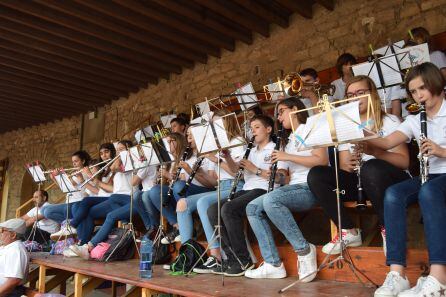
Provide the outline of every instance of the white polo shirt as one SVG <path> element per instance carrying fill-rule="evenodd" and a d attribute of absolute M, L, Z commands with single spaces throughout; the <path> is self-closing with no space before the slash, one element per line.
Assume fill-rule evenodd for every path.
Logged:
<path fill-rule="evenodd" d="M 72 203 L 81 201 L 86 195 L 87 197 L 86 188 L 87 187 L 80 187 L 80 185 L 84 182 L 80 182 L 80 180 L 75 176 L 72 177 L 72 178 L 74 186 L 75 186 L 78 191 L 72 193 L 68 193 L 67 196 L 66 203 Z M 86 174 L 82 172 L 82 174 L 84 181 L 88 179 L 89 178 Z"/>
<path fill-rule="evenodd" d="M 381 130 L 379 131 L 380 135 L 384 137 L 389 135 L 397 130 L 401 123 L 400 119 L 396 116 L 391 114 L 386 114 L 382 120 L 383 121 Z M 339 145 L 338 150 L 341 151 L 350 150 L 348 151 L 353 152 L 354 145 L 349 143 L 345 143 L 347 144 L 343 144 Z M 362 154 L 362 161 L 365 162 L 372 159 L 375 159 L 375 156 L 366 154 Z"/>
<path fill-rule="evenodd" d="M 51 234 L 57 232 L 59 229 L 59 224 L 56 222 L 52 220 L 45 218 L 40 220 L 37 223 L 37 227 Z M 40 208 L 36 207 L 32 208 L 26 215 L 31 218 L 37 216 L 37 214 L 42 214 L 42 209 L 47 206 L 51 205 L 50 203 L 46 202 Z"/>
<path fill-rule="evenodd" d="M 274 142 L 270 141 L 263 149 L 259 150 L 258 146 L 254 146 L 251 150 L 248 159 L 250 161 L 257 167 L 263 170 L 270 170 L 271 164 L 271 155 L 273 151 L 275 146 Z M 242 190 L 262 189 L 267 190 L 268 188 L 268 180 L 256 175 L 255 173 L 252 173 L 245 169 L 244 173 L 244 177 L 245 183 Z"/>
<path fill-rule="evenodd" d="M 156 181 L 157 171 L 157 167 L 155 166 L 150 166 L 138 170 L 137 172 L 137 176 L 141 179 L 141 183 L 143 191 L 149 191 L 154 185 Z"/>
<path fill-rule="evenodd" d="M 99 191 L 97 195 L 99 197 L 108 197 L 113 193 L 108 192 L 101 188 L 99 188 Z M 113 175 L 113 172 L 109 172 L 107 175 L 102 177 L 101 180 L 104 183 L 108 183 Z"/>
<path fill-rule="evenodd" d="M 440 69 L 445 68 L 446 68 L 446 56 L 443 52 L 439 51 L 434 51 L 430 53 L 430 59 L 431 63 L 432 63 Z"/>
<path fill-rule="evenodd" d="M 27 281 L 29 266 L 29 257 L 25 247 L 21 240 L 17 240 L 5 246 L 0 247 L 0 285 L 3 285 L 7 280 L 7 278 L 18 278 L 22 280 L 21 285 L 25 284 Z"/>
<path fill-rule="evenodd" d="M 428 117 L 427 120 L 427 137 L 437 144 L 443 148 L 446 148 L 446 104 L 443 98 L 442 104 L 439 111 L 432 119 Z M 399 126 L 397 130 L 401 132 L 408 137 L 407 142 L 408 142 L 413 138 L 415 138 L 419 145 L 419 140 L 421 131 L 420 128 L 420 115 L 418 114 L 416 115 L 411 115 L 407 116 L 404 122 Z M 446 158 L 439 158 L 435 156 L 429 156 L 429 174 L 437 174 L 446 173 Z"/>
<path fill-rule="evenodd" d="M 118 194 L 131 195 L 132 188 L 131 186 L 131 182 L 132 176 L 131 172 L 126 173 L 120 172 L 116 172 L 113 178 L 113 194 Z M 136 190 L 136 187 L 133 189 Z"/>
<path fill-rule="evenodd" d="M 243 157 L 246 148 L 243 144 L 239 146 L 235 147 L 229 149 L 229 152 L 232 158 L 236 163 L 240 161 Z M 220 179 L 221 181 L 234 179 L 235 178 L 222 168 L 220 168 Z M 213 162 L 209 161 L 209 165 L 208 170 L 212 170 L 216 172 L 218 175 L 218 171 L 217 164 Z M 240 143 L 241 139 L 240 137 L 236 138 L 235 138 L 230 141 L 230 146 Z M 215 156 L 219 157 L 218 155 Z"/>
<path fill-rule="evenodd" d="M 331 84 L 335 86 L 336 89 L 333 95 L 333 99 L 335 99 L 339 100 L 344 98 L 345 97 L 345 93 L 346 83 L 341 79 L 343 78 L 339 78 L 335 80 L 331 83 Z"/>
<path fill-rule="evenodd" d="M 193 170 L 193 167 L 197 160 L 197 156 L 195 154 L 185 161 Z M 206 158 L 204 158 L 201 164 L 200 168 L 206 172 L 208 169 L 210 165 L 210 161 Z M 199 182 L 196 178 L 194 178 L 191 183 L 198 186 L 204 187 L 204 185 Z M 185 181 L 187 181 L 189 177 L 189 175 L 183 168 L 180 173 L 180 174 L 184 174 L 185 178 Z"/>
<path fill-rule="evenodd" d="M 290 176 L 290 185 L 307 183 L 307 177 L 308 173 L 311 168 L 309 168 L 297 163 L 288 161 L 278 161 L 278 169 L 288 169 Z M 296 141 L 295 137 L 293 133 L 291 133 L 288 139 L 288 142 L 285 148 L 285 152 L 289 154 L 301 156 L 311 156 L 311 150 L 298 151 L 298 145 Z"/>

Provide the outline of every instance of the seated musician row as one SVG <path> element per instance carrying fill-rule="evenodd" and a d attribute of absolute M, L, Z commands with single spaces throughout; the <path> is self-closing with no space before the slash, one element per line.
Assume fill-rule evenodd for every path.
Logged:
<path fill-rule="evenodd" d="M 298 130 L 304 126 L 309 115 L 304 110 L 290 120 L 290 112 L 306 109 L 300 99 L 292 97 L 279 101 L 277 109 L 277 119 L 289 136 L 281 135 L 285 151 L 275 150 L 274 120 L 265 115 L 255 115 L 250 122 L 253 145 L 245 151 L 242 147 L 231 148 L 218 155 L 206 155 L 204 161 L 197 157 L 197 148 L 189 128 L 186 132 L 187 138 L 179 132 L 172 132 L 169 137 L 170 150 L 177 161 L 167 170 L 162 170 L 160 178 L 168 180 L 161 185 L 156 183 L 156 167 L 141 169 L 132 179 L 130 174 L 123 173 L 119 158 L 99 177 L 86 186 L 90 193 L 88 197 L 81 191 L 69 200 L 69 224 L 78 234 L 79 244 L 70 247 L 72 252 L 87 259 L 91 250 L 106 238 L 117 220 L 129 220 L 130 208 L 130 194 L 134 186 L 134 211 L 140 215 L 150 236 L 158 229 L 160 210 L 174 230 L 164 238 L 162 242 L 186 241 L 193 236 L 192 214 L 197 211 L 208 241 L 211 255 L 206 263 L 193 270 L 198 273 L 223 273 L 228 276 L 245 276 L 249 278 L 286 278 L 286 272 L 274 241 L 269 221 L 287 238 L 298 256 L 298 275 L 305 283 L 315 279 L 317 266 L 315 245 L 306 241 L 291 213 L 305 211 L 319 204 L 332 222 L 338 223 L 335 187 L 335 171 L 329 164 L 328 150 L 322 147 L 298 152 L 295 133 L 290 133 L 292 125 Z M 376 113 L 373 124 L 380 132 L 381 138 L 365 140 L 359 144 L 339 145 L 339 178 L 342 201 L 353 200 L 357 195 L 359 177 L 365 195 L 371 202 L 380 222 L 384 249 L 391 270 L 382 286 L 376 291 L 375 296 L 423 296 L 439 290 L 446 291 L 446 241 L 441 235 L 446 226 L 446 191 L 444 182 L 446 170 L 446 109 L 444 90 L 445 83 L 440 71 L 430 62 L 412 68 L 407 76 L 405 86 L 408 94 L 418 103 L 424 105 L 427 116 L 427 139 L 421 134 L 420 115 L 409 116 L 402 124 L 397 116 L 384 113 L 379 96 L 373 81 L 365 76 L 352 77 L 346 84 L 345 98 L 369 93 Z M 431 269 L 429 276 L 421 279 L 411 291 L 404 273 L 406 248 L 406 207 L 418 201 L 423 215 Z M 409 156 L 406 144 L 412 137 L 418 141 L 421 153 L 429 158 L 429 181 L 421 185 L 419 177 L 411 178 L 407 172 Z M 257 239 L 264 263 L 256 269 L 251 260 L 242 226 L 246 216 Z M 341 205 L 342 235 L 347 247 L 362 245 L 361 234 Z M 50 205 L 43 208 L 44 217 L 60 222 L 66 218 L 66 205 Z M 217 225 L 217 193 L 215 189 L 219 175 L 220 181 L 222 232 L 222 247 L 216 239 L 213 226 Z M 77 152 L 73 157 L 73 164 L 80 168 L 87 166 L 89 157 L 85 152 Z M 116 153 L 112 144 L 102 144 L 100 154 L 102 160 L 112 159 Z M 333 254 L 340 253 L 339 241 L 335 239 L 323 247 L 323 252 Z M 361 122 L 367 122 L 367 102 L 360 98 L 359 111 Z M 225 122 L 234 143 L 241 137 L 233 127 L 236 123 Z M 79 185 L 93 173 L 86 169 L 73 178 Z M 104 224 L 93 237 L 93 221 L 98 218 L 105 218 Z M 169 184 L 174 178 L 177 167 L 182 168 L 178 180 L 172 183 L 172 197 L 168 200 Z M 278 170 L 274 181 L 269 182 L 271 164 L 277 163 Z M 184 195 L 180 195 L 190 174 L 195 176 Z M 131 143 L 120 141 L 116 151 L 127 150 Z M 244 170 L 244 180 L 234 179 L 240 167 Z M 200 168 L 193 170 L 194 164 L 202 161 Z M 353 171 L 360 165 L 360 175 Z M 222 110 L 213 115 L 221 118 Z M 185 153 L 188 142 L 190 150 Z M 162 202 L 160 192 L 166 199 Z M 218 176 L 218 162 L 221 168 Z M 137 188 L 142 183 L 142 191 Z"/>

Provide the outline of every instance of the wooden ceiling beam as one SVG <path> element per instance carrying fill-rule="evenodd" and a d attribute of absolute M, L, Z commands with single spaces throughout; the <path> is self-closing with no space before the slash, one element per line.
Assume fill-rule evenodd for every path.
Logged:
<path fill-rule="evenodd" d="M 312 19 L 313 15 L 312 5 L 314 4 L 313 0 L 276 0 L 279 4 L 292 11 L 298 13 L 304 17 L 308 19 Z"/>
<path fill-rule="evenodd" d="M 15 122 L 19 122 L 24 118 L 28 118 L 32 120 L 41 123 L 39 122 L 49 121 L 51 120 L 51 116 L 50 114 L 46 114 L 44 115 L 33 109 L 28 109 L 17 107 L 2 107 L 1 111 L 5 114 L 9 114 L 15 118 Z"/>
<path fill-rule="evenodd" d="M 17 107 L 17 110 L 30 109 L 28 110 L 36 111 L 38 114 L 50 116 L 55 112 L 64 116 L 72 115 L 72 111 L 65 109 L 63 110 L 59 109 L 55 109 L 53 105 L 51 108 L 43 106 L 39 104 L 36 104 L 35 99 L 33 103 L 31 98 L 25 99 L 28 101 L 21 101 L 17 96 L 13 97 L 17 99 L 11 99 L 11 97 L 0 94 L 1 107 L 9 106 Z"/>
<path fill-rule="evenodd" d="M 232 0 L 232 1 L 248 10 L 249 10 L 256 15 L 261 18 L 267 20 L 268 23 L 273 23 L 277 24 L 283 28 L 287 28 L 289 25 L 288 21 L 288 17 L 284 17 L 276 14 L 270 9 L 264 7 L 260 2 L 251 0 Z"/>
<path fill-rule="evenodd" d="M 0 117 L 2 122 L 4 122 L 6 119 L 8 122 L 17 123 L 22 123 L 28 125 L 35 125 L 39 123 L 39 121 L 34 119 L 30 119 L 25 117 L 22 117 L 18 118 L 17 115 L 11 113 L 6 111 L 0 110 Z"/>
<path fill-rule="evenodd" d="M 47 0 L 36 0 L 36 2 L 73 16 L 96 25 L 113 31 L 125 36 L 128 36 L 140 42 L 166 52 L 175 53 L 175 55 L 184 59 L 193 61 L 197 61 L 205 64 L 207 60 L 207 55 L 205 54 L 183 48 L 181 51 L 178 51 L 178 45 L 168 40 L 161 38 L 155 38 L 150 34 L 134 28 L 128 28 L 122 25 L 122 22 L 115 20 L 111 21 L 105 16 L 90 9 L 88 9 L 73 2 L 69 1 Z"/>
<path fill-rule="evenodd" d="M 11 91 L 19 94 L 25 91 L 32 96 L 48 97 L 50 99 L 60 102 L 64 102 L 64 104 L 73 105 L 77 105 L 82 106 L 86 108 L 93 108 L 93 107 L 102 105 L 106 102 L 97 102 L 89 100 L 84 100 L 83 98 L 79 98 L 71 96 L 64 94 L 60 94 L 56 92 L 52 92 L 38 88 L 16 83 L 6 82 L 0 80 L 0 86 L 2 90 L 11 90 Z"/>
<path fill-rule="evenodd" d="M 333 11 L 335 7 L 335 1 L 333 0 L 316 0 L 316 2 L 328 10 Z"/>
<path fill-rule="evenodd" d="M 269 24 L 263 20 L 254 15 L 249 11 L 237 5 L 232 2 L 224 0 L 216 0 L 212 1 L 204 0 L 192 0 L 195 2 L 234 22 L 246 28 L 257 32 L 266 37 L 269 37 Z"/>
<path fill-rule="evenodd" d="M 94 0 L 75 0 L 75 2 L 120 20 L 156 35 L 169 40 L 178 44 L 180 49 L 184 47 L 200 52 L 208 54 L 217 57 L 221 57 L 220 48 L 212 46 L 207 43 L 200 42 L 191 36 L 186 36 L 177 31 L 149 21 L 147 18 L 130 10 L 124 8 L 113 4 L 109 2 L 98 1 Z"/>
<path fill-rule="evenodd" d="M 143 15 L 153 20 L 171 28 L 177 30 L 194 37 L 202 42 L 205 42 L 217 47 L 223 48 L 230 51 L 234 51 L 235 47 L 235 42 L 230 38 L 218 34 L 215 31 L 205 27 L 196 26 L 194 21 L 185 20 L 180 16 L 170 16 L 157 6 L 155 6 L 149 2 L 145 2 L 130 0 L 113 0 L 113 2 Z"/>
<path fill-rule="evenodd" d="M 0 65 L 8 67 L 11 69 L 18 69 L 22 71 L 29 72 L 38 75 L 46 77 L 57 81 L 61 81 L 70 83 L 78 85 L 80 87 L 84 87 L 92 89 L 97 89 L 99 90 L 109 85 L 111 90 L 113 90 L 113 81 L 107 82 L 98 79 L 96 86 L 94 82 L 89 81 L 80 79 L 75 76 L 72 76 L 72 74 L 64 73 L 56 70 L 56 71 L 49 70 L 45 65 L 34 66 L 18 60 L 11 59 L 1 55 L 0 51 Z M 1 35 L 1 29 L 0 32 Z"/>
<path fill-rule="evenodd" d="M 82 89 L 68 89 L 60 85 L 49 84 L 45 82 L 40 81 L 36 81 L 32 79 L 16 76 L 9 73 L 2 73 L 0 67 L 0 79 L 4 82 L 8 82 L 20 84 L 52 92 L 56 92 L 60 94 L 69 94 L 77 98 L 83 98 L 93 100 L 99 104 L 102 103 L 109 103 L 113 99 L 119 98 L 119 96 L 113 96 L 101 95 L 97 93 L 91 92 L 86 92 Z"/>
<path fill-rule="evenodd" d="M 62 67 L 56 63 L 51 63 L 41 59 L 24 55 L 18 54 L 15 52 L 7 50 L 0 48 L 0 59 L 2 57 L 17 61 L 38 67 L 58 72 L 64 76 L 66 72 L 78 78 L 82 78 L 82 74 L 86 74 L 81 71 L 72 70 L 68 68 Z M 79 85 L 69 88 L 73 91 L 80 90 L 84 90 L 86 94 L 96 94 L 103 97 L 118 96 L 124 96 L 128 95 L 128 91 L 120 90 L 116 90 L 110 81 L 106 82 L 110 85 L 110 88 L 105 87 L 98 84 L 96 86 L 93 84 L 94 80 L 92 79 L 88 79 L 92 82 L 90 87 Z M 105 84 L 106 78 L 96 77 L 97 80 L 102 80 L 103 84 Z M 53 84 L 56 86 L 62 84 L 57 82 Z M 85 73 L 92 78 L 95 76 Z M 68 80 L 69 85 L 73 86 Z M 2 70 L 0 67 L 0 71 Z"/>
<path fill-rule="evenodd" d="M 80 49 L 93 51 L 104 52 L 121 57 L 152 67 L 161 71 L 170 72 L 181 73 L 181 67 L 171 63 L 168 59 L 174 60 L 179 64 L 181 61 L 170 56 L 150 56 L 130 50 L 120 45 L 112 44 L 96 37 L 100 35 L 100 31 L 93 36 L 91 34 L 96 31 L 94 26 L 73 30 L 72 28 L 76 26 L 82 26 L 82 22 L 70 19 L 64 20 L 70 16 L 63 17 L 56 13 L 49 16 L 51 10 L 45 9 L 39 9 L 38 4 L 27 1 L 22 1 L 6 0 L 0 2 L 2 6 L 2 15 L 6 11 L 13 13 L 7 9 L 18 10 L 23 14 L 19 17 L 22 22 L 26 22 L 26 25 L 37 25 L 48 34 L 62 39 L 69 43 L 76 45 Z M 165 63 L 158 62 L 157 59 L 161 60 Z M 188 65 L 194 65 L 191 61 Z M 150 51 L 146 47 L 145 51 Z"/>
<path fill-rule="evenodd" d="M 156 4 L 164 9 L 187 18 L 188 20 L 198 22 L 200 25 L 208 27 L 218 32 L 218 34 L 227 36 L 227 37 L 239 40 L 247 44 L 252 44 L 252 33 L 245 28 L 234 23 L 228 22 L 223 22 L 222 18 L 218 16 L 209 10 L 203 9 L 199 6 L 189 1 L 185 2 L 182 0 L 152 0 L 151 2 Z"/>

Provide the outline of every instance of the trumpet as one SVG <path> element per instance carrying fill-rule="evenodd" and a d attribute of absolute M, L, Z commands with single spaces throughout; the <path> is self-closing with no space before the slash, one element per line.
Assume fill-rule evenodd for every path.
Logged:
<path fill-rule="evenodd" d="M 329 84 L 329 85 L 317 83 L 318 82 L 310 83 L 304 82 L 302 78 L 299 74 L 295 72 L 290 72 L 292 73 L 287 74 L 284 79 L 281 83 L 286 86 L 285 93 L 290 96 L 300 96 L 302 90 L 305 89 L 311 90 L 315 92 L 320 96 L 320 94 L 326 94 L 330 96 L 334 94 L 336 89 L 334 85 Z"/>

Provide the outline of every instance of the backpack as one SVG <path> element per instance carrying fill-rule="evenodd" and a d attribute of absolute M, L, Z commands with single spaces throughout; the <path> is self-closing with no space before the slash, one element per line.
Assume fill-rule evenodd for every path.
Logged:
<path fill-rule="evenodd" d="M 106 240 L 107 245 L 98 245 L 102 250 L 104 247 L 108 247 L 106 251 L 101 251 L 102 257 L 97 257 L 96 260 L 104 262 L 116 261 L 127 260 L 133 258 L 135 251 L 135 245 L 132 232 L 130 230 L 122 228 L 114 228 L 109 235 L 107 241 Z"/>
<path fill-rule="evenodd" d="M 205 249 L 202 245 L 195 241 L 191 239 L 182 244 L 179 250 L 179 254 L 174 261 L 170 266 L 171 274 L 178 275 L 187 274 L 196 263 L 198 264 L 195 266 L 198 266 L 205 263 L 207 259 L 207 254 L 205 254 Z M 201 254 L 203 256 L 200 258 Z"/>
<path fill-rule="evenodd" d="M 159 244 L 158 246 L 154 245 L 153 248 L 153 256 L 154 258 L 153 263 L 156 264 L 165 264 L 170 262 L 171 260 L 171 256 L 176 250 L 175 245 L 171 244 L 166 245 L 164 244 Z"/>

